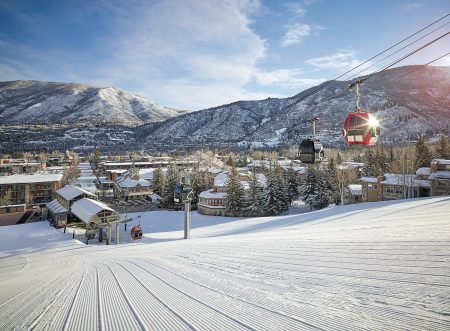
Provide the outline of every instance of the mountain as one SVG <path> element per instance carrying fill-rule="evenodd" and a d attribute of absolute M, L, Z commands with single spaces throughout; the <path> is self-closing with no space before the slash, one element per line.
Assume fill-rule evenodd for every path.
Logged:
<path fill-rule="evenodd" d="M 13 81 L 11 82 L 0 82 L 0 124 L 28 123 L 33 124 L 51 124 L 55 123 L 80 124 L 85 123 L 132 126 L 141 125 L 145 123 L 160 122 L 183 113 L 181 111 L 161 106 L 144 98 L 114 87 L 93 87 L 88 85 L 34 81 Z"/>
<path fill-rule="evenodd" d="M 333 146 L 343 145 L 341 125 L 348 112 L 354 110 L 356 105 L 355 92 L 348 90 L 349 81 L 330 81 L 304 91 L 292 97 L 283 99 L 270 98 L 258 101 L 241 101 L 196 112 L 184 114 L 161 123 L 144 125 L 136 129 L 136 136 L 149 142 L 161 141 L 169 145 L 175 143 L 193 144 L 227 142 L 240 142 L 244 145 L 268 146 L 280 143 L 294 144 L 311 134 L 311 126 L 308 121 L 315 116 L 320 118 L 317 129 L 317 135 L 326 145 Z M 361 106 L 376 115 L 380 120 L 382 127 L 381 143 L 399 143 L 417 139 L 418 134 L 443 132 L 448 134 L 450 126 L 450 67 L 433 67 L 405 66 L 384 71 L 368 79 L 361 87 Z M 315 94 L 308 96 L 309 92 L 319 90 Z M 396 79 L 408 73 L 404 78 Z"/>

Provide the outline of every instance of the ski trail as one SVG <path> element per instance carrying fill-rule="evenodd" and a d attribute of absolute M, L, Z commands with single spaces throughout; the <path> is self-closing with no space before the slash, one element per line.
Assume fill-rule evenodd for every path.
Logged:
<path fill-rule="evenodd" d="M 131 275 L 134 280 L 138 283 L 139 283 L 142 288 L 143 289 L 163 307 L 169 311 L 174 316 L 184 323 L 188 328 L 188 330 L 197 330 L 197 328 L 181 315 L 173 308 L 166 302 L 165 302 L 153 292 L 138 278 L 133 273 L 118 262 L 114 262 L 118 265 L 130 275 Z M 159 312 L 163 313 L 165 312 L 161 311 Z M 156 324 L 159 326 L 159 323 Z"/>
<path fill-rule="evenodd" d="M 161 266 L 146 260 L 139 259 L 139 260 L 147 263 L 153 266 L 161 269 L 175 276 L 183 279 L 187 281 L 205 289 L 209 291 L 212 291 L 218 294 L 223 295 L 231 299 L 239 301 L 245 305 L 251 305 L 258 308 L 263 310 L 270 314 L 278 315 L 284 318 L 294 320 L 292 321 L 298 322 L 302 324 L 307 327 L 317 330 L 325 331 L 325 329 L 307 322 L 304 320 L 297 317 L 291 315 L 283 314 L 282 312 L 269 309 L 266 307 L 248 300 L 244 300 L 221 291 L 202 284 L 182 275 L 178 273 L 172 272 L 172 271 Z"/>

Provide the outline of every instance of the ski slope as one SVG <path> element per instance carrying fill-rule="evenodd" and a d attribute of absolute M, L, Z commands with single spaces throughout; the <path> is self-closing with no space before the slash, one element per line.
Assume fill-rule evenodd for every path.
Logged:
<path fill-rule="evenodd" d="M 0 228 L 0 330 L 304 330 L 450 330 L 450 197 L 442 197 L 344 206 L 304 214 L 239 220 L 192 229 L 192 240 L 178 240 L 179 231 L 159 235 L 159 242 L 106 246 L 87 246 L 48 226 L 45 222 Z"/>

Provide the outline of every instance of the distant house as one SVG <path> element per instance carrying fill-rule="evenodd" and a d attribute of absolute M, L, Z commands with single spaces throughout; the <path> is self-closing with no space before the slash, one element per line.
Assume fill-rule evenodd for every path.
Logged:
<path fill-rule="evenodd" d="M 226 212 L 225 203 L 226 198 L 225 185 L 227 181 L 229 176 L 228 172 L 222 172 L 217 175 L 214 179 L 213 188 L 209 190 L 200 193 L 199 197 L 198 208 L 198 213 L 202 214 L 218 216 L 226 216 Z M 249 182 L 252 175 L 248 173 L 240 172 L 241 187 L 247 192 L 250 188 Z M 267 181 L 265 175 L 258 173 L 257 176 L 261 187 L 265 186 Z"/>
<path fill-rule="evenodd" d="M 138 199 L 148 199 L 153 192 L 151 186 L 150 182 L 140 177 L 139 170 L 138 168 L 132 168 L 116 180 L 114 184 L 114 196 L 122 200 L 126 201 Z"/>
<path fill-rule="evenodd" d="M 51 201 L 55 191 L 59 189 L 61 186 L 63 175 L 61 174 L 36 174 L 32 175 L 24 174 L 16 174 L 18 175 L 0 176 L 0 197 L 6 195 L 8 191 L 10 193 L 11 200 L 9 204 L 25 204 L 29 205 L 36 204 L 42 204 Z"/>
<path fill-rule="evenodd" d="M 431 181 L 431 195 L 434 196 L 450 195 L 450 160 L 436 159 L 431 162 L 430 167 L 430 175 L 429 177 Z"/>
<path fill-rule="evenodd" d="M 363 201 L 362 194 L 362 185 L 360 184 L 350 184 L 348 185 L 349 197 L 349 203 L 351 204 L 360 203 Z"/>

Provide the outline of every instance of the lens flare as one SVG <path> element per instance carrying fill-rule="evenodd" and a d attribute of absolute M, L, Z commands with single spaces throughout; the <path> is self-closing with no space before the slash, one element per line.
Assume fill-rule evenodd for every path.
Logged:
<path fill-rule="evenodd" d="M 378 127 L 380 125 L 379 121 L 376 117 L 372 116 L 370 116 L 368 120 L 368 125 L 371 127 Z"/>

